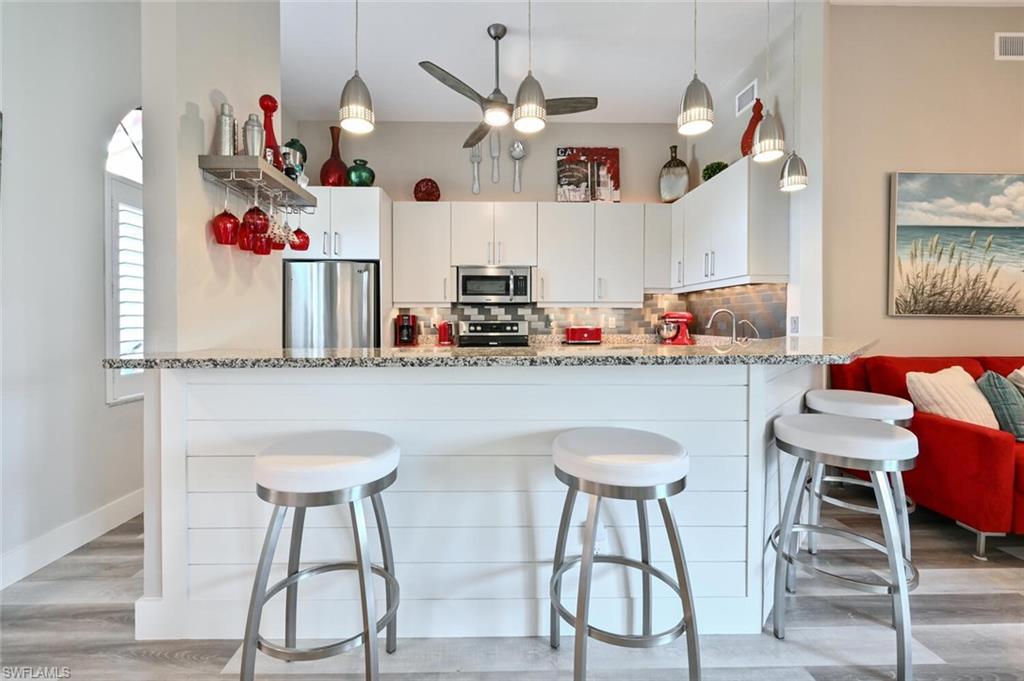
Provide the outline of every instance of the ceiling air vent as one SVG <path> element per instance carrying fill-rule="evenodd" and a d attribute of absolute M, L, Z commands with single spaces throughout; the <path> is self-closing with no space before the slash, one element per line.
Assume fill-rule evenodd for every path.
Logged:
<path fill-rule="evenodd" d="M 738 117 L 751 108 L 754 102 L 757 97 L 758 83 L 756 79 L 752 82 L 736 95 L 735 102 L 735 115 Z"/>
<path fill-rule="evenodd" d="M 1024 60 L 1024 33 L 1018 32 L 1014 33 L 1003 32 L 995 34 L 995 60 Z"/>

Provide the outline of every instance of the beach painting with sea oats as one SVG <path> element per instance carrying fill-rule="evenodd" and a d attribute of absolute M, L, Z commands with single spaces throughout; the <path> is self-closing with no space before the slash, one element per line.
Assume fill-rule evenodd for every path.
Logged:
<path fill-rule="evenodd" d="M 892 184 L 889 305 L 889 315 L 908 316 L 1024 317 L 1024 175 L 945 173 L 901 173 L 894 173 Z"/>

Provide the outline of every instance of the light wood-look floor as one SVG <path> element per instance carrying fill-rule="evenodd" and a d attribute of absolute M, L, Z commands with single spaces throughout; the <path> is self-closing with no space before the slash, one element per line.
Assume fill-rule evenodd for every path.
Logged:
<path fill-rule="evenodd" d="M 133 601 L 141 594 L 142 524 L 140 516 L 0 593 L 0 679 L 10 678 L 23 666 L 38 673 L 67 666 L 71 679 L 141 681 L 224 681 L 238 675 L 238 641 L 133 641 Z M 974 538 L 948 520 L 922 509 L 912 516 L 914 559 L 921 572 L 921 585 L 912 595 L 915 670 L 918 681 L 1024 681 L 1024 537 L 992 540 L 987 564 L 970 558 Z M 894 677 L 895 635 L 887 624 L 891 612 L 886 598 L 854 593 L 800 575 L 797 595 L 787 599 L 788 626 L 786 642 L 768 636 L 702 636 L 704 678 L 710 681 L 840 681 L 890 679 Z M 552 651 L 543 639 L 400 639 L 398 653 L 382 658 L 383 677 L 390 681 L 549 681 L 571 679 L 572 647 L 569 636 L 560 651 Z M 592 681 L 674 681 L 685 678 L 685 644 L 681 641 L 655 650 L 627 650 L 590 642 Z M 259 681 L 360 680 L 362 657 L 358 650 L 341 657 L 310 663 L 283 663 L 261 656 L 257 668 Z M 843 559 L 870 571 L 884 566 L 874 552 L 836 547 L 822 560 Z M 877 535 L 875 518 L 830 512 L 828 522 Z"/>

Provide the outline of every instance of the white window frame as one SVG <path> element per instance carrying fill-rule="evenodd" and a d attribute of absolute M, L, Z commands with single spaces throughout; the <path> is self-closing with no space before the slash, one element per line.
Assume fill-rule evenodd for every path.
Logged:
<path fill-rule="evenodd" d="M 105 176 L 105 235 L 104 239 L 105 287 L 105 320 L 107 357 L 120 357 L 120 339 L 119 330 L 120 300 L 118 284 L 119 254 L 119 225 L 118 205 L 122 202 L 142 205 L 142 185 L 126 178 L 107 172 Z M 123 375 L 122 370 L 112 369 L 107 371 L 106 390 L 106 400 L 108 407 L 143 400 L 145 376 L 141 370 Z"/>

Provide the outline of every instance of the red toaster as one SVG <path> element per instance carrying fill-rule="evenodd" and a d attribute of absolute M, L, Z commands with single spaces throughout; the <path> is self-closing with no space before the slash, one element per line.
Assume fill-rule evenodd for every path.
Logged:
<path fill-rule="evenodd" d="M 572 326 L 565 329 L 565 343 L 570 344 L 600 344 L 602 341 L 602 330 L 600 327 L 588 326 Z"/>

